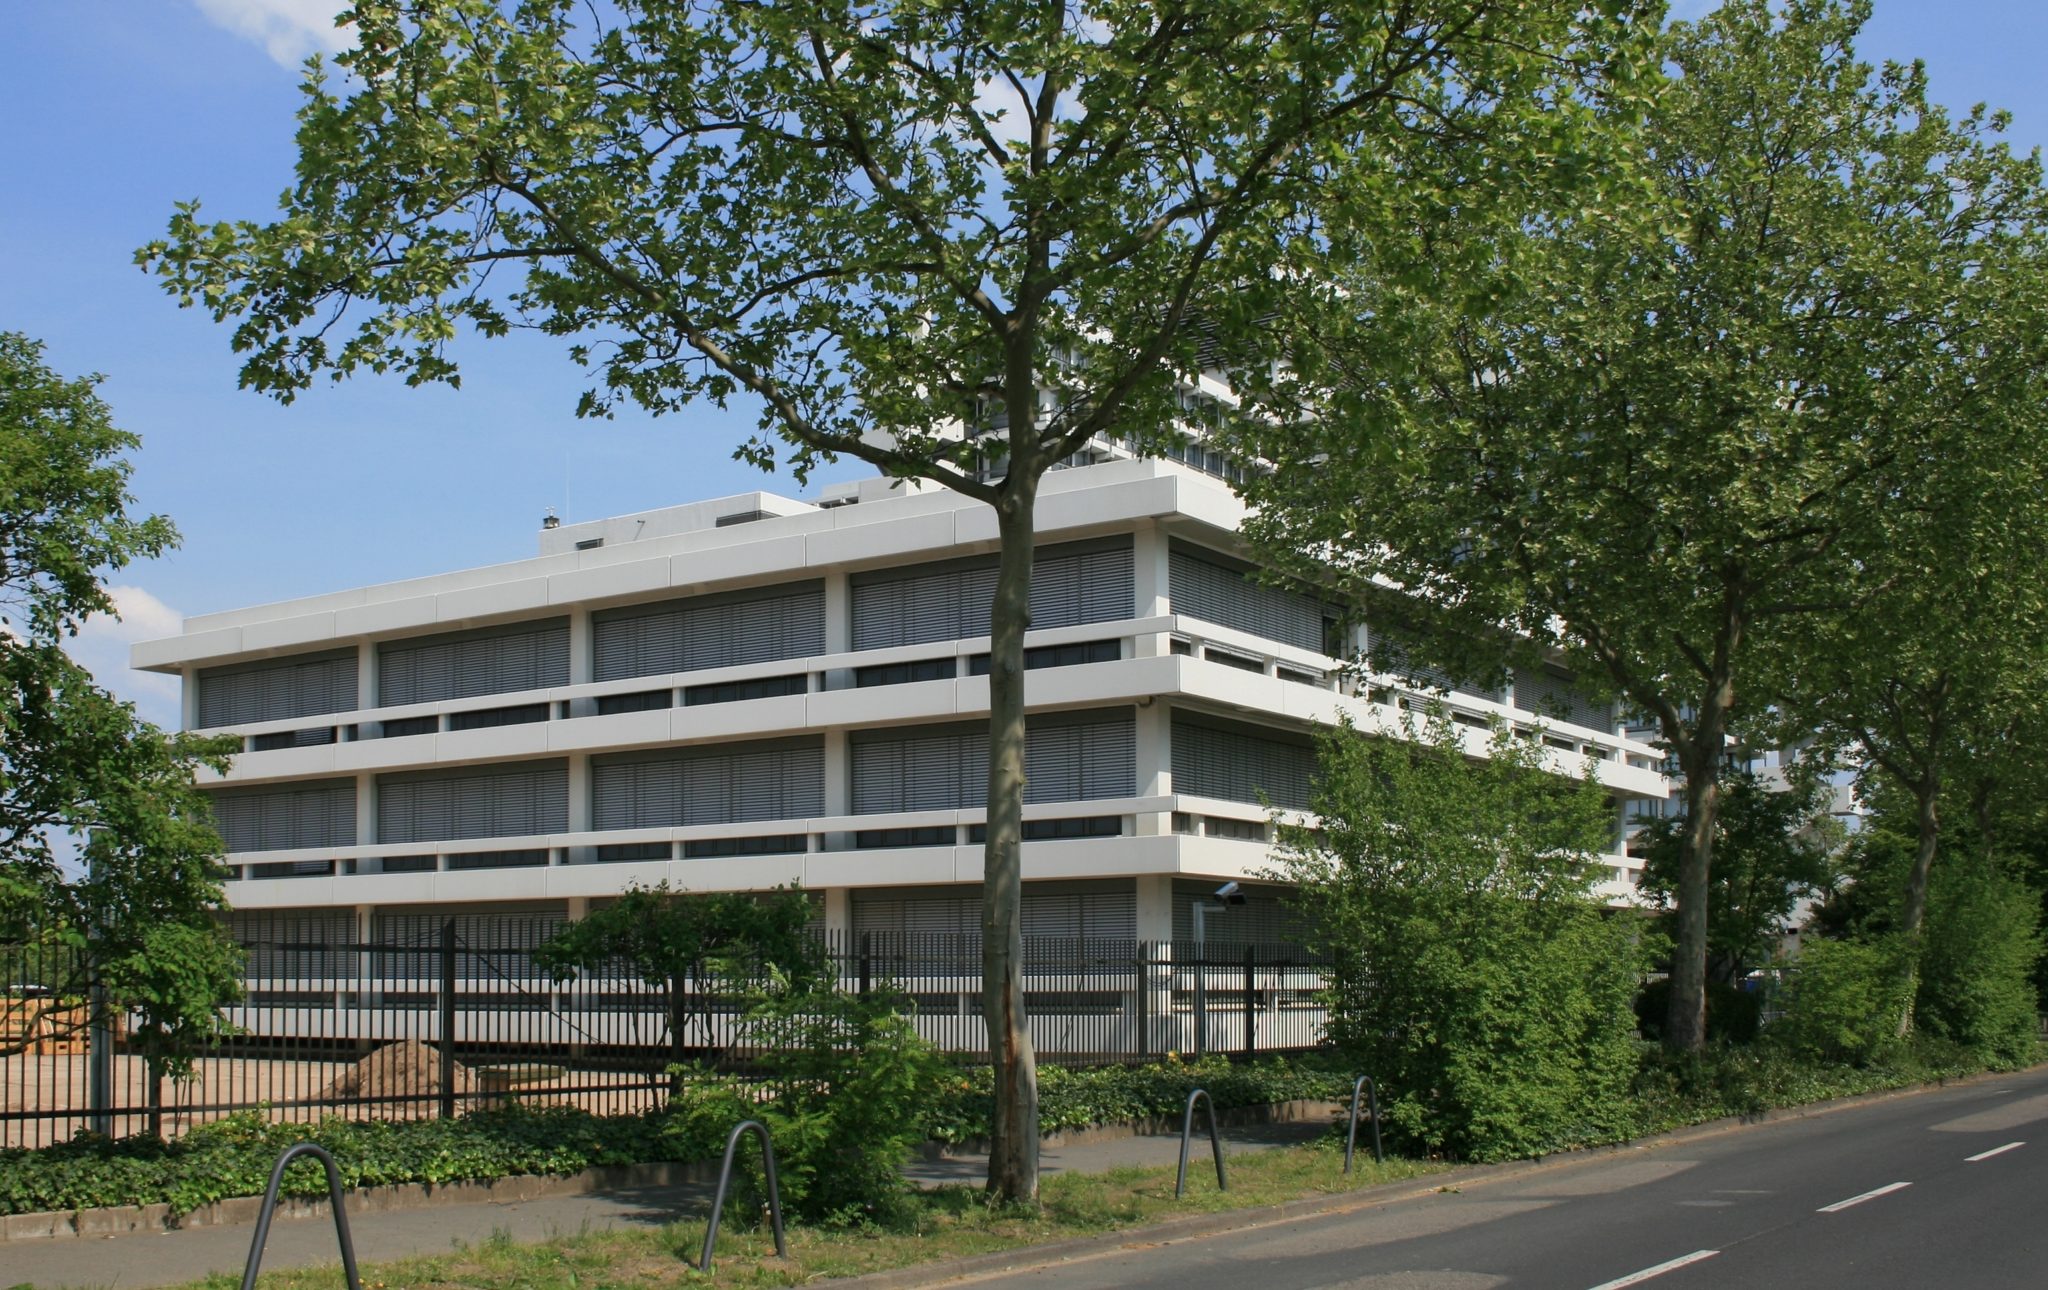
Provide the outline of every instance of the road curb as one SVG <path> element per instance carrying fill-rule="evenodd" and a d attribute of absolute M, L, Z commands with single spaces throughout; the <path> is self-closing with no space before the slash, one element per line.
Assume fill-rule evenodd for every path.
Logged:
<path fill-rule="evenodd" d="M 835 1281 L 839 1285 L 874 1290 L 900 1290 L 1055 1266 L 1112 1253 L 1130 1246 L 1160 1244 L 1270 1225 L 1318 1215 L 1356 1212 L 1438 1192 L 1511 1180 L 1636 1152 L 1664 1149 L 1765 1125 L 1810 1118 L 1944 1090 L 2011 1078 L 2048 1067 L 2044 1063 L 2014 1071 L 1990 1072 L 1707 1121 L 1633 1140 L 1498 1164 L 1458 1166 L 1417 1179 L 1403 1179 L 1336 1195 L 1312 1197 L 1275 1205 L 1187 1216 L 1155 1224 L 940 1262 L 913 1265 Z"/>

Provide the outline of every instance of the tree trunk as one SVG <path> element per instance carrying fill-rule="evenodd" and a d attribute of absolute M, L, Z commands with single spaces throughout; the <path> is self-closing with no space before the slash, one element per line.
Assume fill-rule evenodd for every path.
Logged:
<path fill-rule="evenodd" d="M 1679 1052 L 1697 1052 L 1704 1046 L 1706 1033 L 1706 978 L 1708 933 L 1709 879 L 1720 796 L 1721 741 L 1720 722 L 1712 721 L 1711 740 L 1704 729 L 1696 744 L 1697 752 L 1685 767 L 1686 827 L 1682 840 L 1676 895 L 1677 936 L 1674 948 L 1664 1041 L 1667 1048 Z"/>
<path fill-rule="evenodd" d="M 1907 876 L 1900 922 L 1905 954 L 1904 1001 L 1897 1032 L 1902 1039 L 1913 1031 L 1920 941 L 1926 912 L 1929 878 L 1937 852 L 1939 833 L 1939 778 L 1930 770 L 1913 787 L 1917 808 L 1917 834 L 1914 860 Z"/>
<path fill-rule="evenodd" d="M 1038 1190 L 1039 1114 L 1035 1062 L 1024 1006 L 1021 934 L 1021 853 L 1025 750 L 1023 639 L 1028 627 L 1038 463 L 1019 459 L 1016 418 L 1032 419 L 1032 407 L 1012 405 L 1013 453 L 998 512 L 1001 551 L 991 617 L 989 761 L 983 904 L 984 1011 L 994 1072 L 994 1107 L 988 1182 L 989 1192 L 1011 1203 L 1035 1203 Z"/>

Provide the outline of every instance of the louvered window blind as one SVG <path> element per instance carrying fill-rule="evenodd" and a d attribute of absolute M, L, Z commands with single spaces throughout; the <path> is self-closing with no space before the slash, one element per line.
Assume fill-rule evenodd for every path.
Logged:
<path fill-rule="evenodd" d="M 851 743 L 853 812 L 858 814 L 979 808 L 985 804 L 988 748 L 986 727 L 948 727 L 856 732 Z M 1030 719 L 1026 743 L 1027 803 L 1131 797 L 1135 790 L 1135 733 L 1130 711 L 1121 711 L 1047 714 Z"/>
<path fill-rule="evenodd" d="M 996 572 L 992 558 L 908 566 L 854 575 L 851 585 L 853 649 L 866 650 L 988 635 Z M 1064 544 L 1040 549 L 1035 555 L 1030 614 L 1033 629 L 1128 619 L 1134 603 L 1132 549 L 1128 537 L 1106 542 Z"/>
<path fill-rule="evenodd" d="M 1127 889 L 1050 892 L 1035 892 L 1025 889 L 1020 906 L 1020 930 L 1025 937 L 1131 941 L 1136 937 L 1136 893 Z M 905 894 L 855 891 L 852 903 L 852 928 L 855 936 L 959 936 L 979 939 L 981 903 L 979 895 L 928 893 Z"/>
<path fill-rule="evenodd" d="M 411 843 L 562 832 L 567 829 L 567 769 L 561 760 L 445 771 L 397 773 L 378 777 L 377 815 L 380 843 Z"/>
<path fill-rule="evenodd" d="M 823 751 L 821 739 L 809 738 L 696 749 L 658 755 L 597 758 L 592 761 L 592 824 L 598 830 L 645 828 L 805 818 L 823 813 Z"/>
<path fill-rule="evenodd" d="M 354 911 L 315 912 L 262 910 L 229 912 L 229 935 L 250 952 L 245 970 L 248 979 L 288 982 L 301 987 L 313 980 L 351 978 L 358 972 L 358 955 L 350 948 L 358 942 Z"/>
<path fill-rule="evenodd" d="M 217 728 L 351 711 L 357 707 L 357 653 L 352 649 L 203 669 L 198 674 L 198 727 Z"/>
<path fill-rule="evenodd" d="M 1171 553 L 1169 571 L 1171 600 L 1174 612 L 1308 650 L 1322 651 L 1325 647 L 1325 619 L 1336 617 L 1319 599 L 1294 591 L 1253 581 L 1249 573 L 1223 563 L 1221 558 L 1198 554 L 1176 545 Z"/>
<path fill-rule="evenodd" d="M 1498 702 L 1500 692 L 1456 680 L 1451 672 L 1426 661 L 1417 647 L 1405 633 L 1377 625 L 1368 625 L 1366 649 L 1370 665 L 1373 669 L 1431 689 L 1471 695 Z"/>
<path fill-rule="evenodd" d="M 1267 735 L 1242 728 L 1226 728 L 1178 718 L 1173 722 L 1171 763 L 1175 790 L 1179 793 L 1250 803 L 1259 802 L 1261 791 L 1274 805 L 1306 809 L 1311 803 L 1316 762 L 1314 747 L 1306 737 L 1290 737 L 1275 731 Z"/>
<path fill-rule="evenodd" d="M 1604 733 L 1613 733 L 1613 712 L 1611 702 L 1596 699 L 1569 677 L 1542 669 L 1517 669 L 1514 680 L 1515 707 L 1549 719 L 1565 721 Z"/>
<path fill-rule="evenodd" d="M 214 790 L 211 798 L 215 823 L 229 853 L 288 849 L 349 846 L 356 844 L 356 783 L 351 779 L 299 783 L 287 786 Z"/>
<path fill-rule="evenodd" d="M 682 672 L 815 655 L 825 651 L 823 582 L 814 580 L 738 593 L 698 597 L 606 611 L 593 615 L 594 678 L 599 681 Z"/>
<path fill-rule="evenodd" d="M 568 684 L 568 619 L 554 619 L 386 643 L 379 646 L 378 685 L 380 707 L 435 702 Z"/>

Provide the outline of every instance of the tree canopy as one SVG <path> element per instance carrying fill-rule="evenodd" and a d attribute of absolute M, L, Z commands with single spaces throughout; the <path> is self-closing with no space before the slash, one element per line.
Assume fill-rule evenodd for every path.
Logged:
<path fill-rule="evenodd" d="M 1869 6 L 1832 0 L 1732 0 L 1701 21 L 1668 27 L 1660 51 L 1672 77 L 1647 114 L 1615 202 L 1549 207 L 1513 224 L 1462 222 L 1442 231 L 1444 249 L 1359 240 L 1352 270 L 1318 299 L 1304 292 L 1295 313 L 1317 342 L 1301 344 L 1282 406 L 1321 410 L 1272 432 L 1245 425 L 1277 470 L 1255 484 L 1262 540 L 1299 561 L 1337 569 L 1370 593 L 1391 586 L 1423 633 L 1447 653 L 1520 641 L 1525 657 L 1554 651 L 1653 720 L 1685 776 L 1687 832 L 1674 885 L 1677 931 L 1667 1042 L 1688 1049 L 1703 1043 L 1710 872 L 1725 746 L 1744 724 L 1766 725 L 1801 641 L 1827 638 L 1878 593 L 1888 514 L 1940 436 L 1969 432 L 1952 400 L 1974 382 L 2008 400 L 2015 383 L 1995 378 L 2020 335 L 1995 316 L 2041 239 L 2039 172 L 1997 141 L 2003 119 L 1980 109 L 1955 117 L 1930 102 L 1920 67 L 1865 65 L 1852 48 Z"/>
<path fill-rule="evenodd" d="M 69 1005 L 95 985 L 104 989 L 104 1008 L 133 1011 L 143 1047 L 175 1065 L 190 1041 L 215 1029 L 218 1004 L 238 992 L 240 956 L 219 925 L 221 847 L 204 794 L 193 784 L 196 767 L 224 768 L 228 744 L 159 731 L 106 691 L 62 647 L 87 616 L 115 612 L 104 582 L 107 573 L 169 549 L 177 535 L 164 516 L 130 516 L 127 483 L 136 437 L 116 427 L 91 378 L 65 379 L 44 365 L 41 344 L 16 333 L 0 333 L 0 947 L 14 947 L 53 1003 L 46 1025 L 83 1014 Z"/>
<path fill-rule="evenodd" d="M 989 810 L 984 871 L 985 1009 L 999 1081 L 990 1184 L 1012 1200 L 1036 1196 L 1036 1092 L 1018 961 L 1024 730 L 1022 677 L 1036 493 L 1044 473 L 1103 435 L 1156 444 L 1175 433 L 1181 386 L 1207 365 L 1257 373 L 1284 354 L 1269 320 L 1301 280 L 1327 273 L 1329 217 L 1404 238 L 1472 205 L 1514 209 L 1524 192 L 1602 171 L 1588 100 L 1637 94 L 1655 5 L 1639 0 L 1560 6 L 1477 0 L 1325 5 L 1239 1 L 933 5 L 903 0 L 805 0 L 773 6 L 631 0 L 590 8 L 559 0 L 362 0 L 349 13 L 359 44 L 307 79 L 297 180 L 271 222 L 205 223 L 189 204 L 139 257 L 180 301 L 235 321 L 243 383 L 288 401 L 323 373 L 392 372 L 413 383 L 458 379 L 452 340 L 464 327 L 490 337 L 524 326 L 561 338 L 594 376 L 578 411 L 598 416 L 625 402 L 661 414 L 695 400 L 753 399 L 761 429 L 739 454 L 803 472 L 835 454 L 941 484 L 995 508 L 1001 565 L 991 613 Z"/>

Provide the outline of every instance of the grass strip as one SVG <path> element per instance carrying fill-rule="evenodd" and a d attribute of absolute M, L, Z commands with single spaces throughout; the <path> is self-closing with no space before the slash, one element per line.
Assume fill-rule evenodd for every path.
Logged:
<path fill-rule="evenodd" d="M 1318 1143 L 1229 1155 L 1230 1191 L 1219 1193 L 1206 1157 L 1191 1160 L 1187 1196 L 1176 1201 L 1171 1167 L 1123 1168 L 1099 1174 L 1061 1173 L 1046 1177 L 1038 1212 L 990 1205 L 977 1187 L 949 1186 L 917 1194 L 907 1223 L 889 1230 L 792 1227 L 787 1232 L 790 1260 L 776 1260 L 765 1222 L 759 1231 L 736 1229 L 730 1209 L 720 1232 L 714 1274 L 707 1278 L 689 1266 L 700 1253 L 706 1221 L 701 1217 L 659 1228 L 612 1229 L 523 1244 L 504 1234 L 475 1246 L 362 1269 L 365 1290 L 620 1290 L 675 1285 L 790 1286 L 1142 1227 L 1187 1215 L 1249 1209 L 1320 1196 L 1336 1196 L 1382 1183 L 1441 1171 L 1445 1165 L 1392 1158 L 1381 1166 L 1362 1156 L 1347 1179 L 1342 1173 L 1342 1147 Z M 264 1290 L 330 1290 L 344 1283 L 337 1267 L 269 1272 L 259 1281 Z M 184 1290 L 232 1290 L 239 1277 L 219 1273 Z"/>

